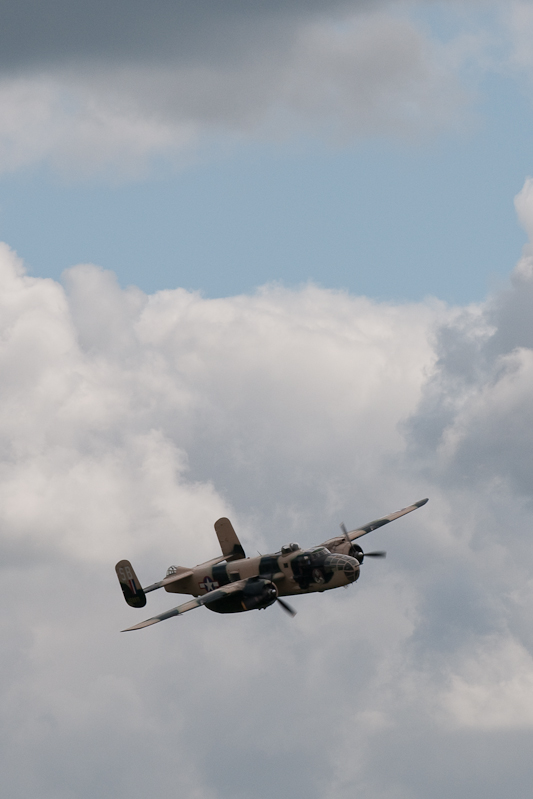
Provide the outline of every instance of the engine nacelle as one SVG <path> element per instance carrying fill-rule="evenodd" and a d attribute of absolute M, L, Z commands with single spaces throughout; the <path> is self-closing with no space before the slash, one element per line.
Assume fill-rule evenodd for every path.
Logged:
<path fill-rule="evenodd" d="M 237 613 L 255 609 L 263 609 L 271 605 L 276 601 L 278 594 L 277 588 L 272 581 L 262 578 L 251 578 L 245 585 L 243 590 L 214 601 L 206 603 L 205 607 L 209 610 L 222 614 L 231 613 Z"/>
<path fill-rule="evenodd" d="M 243 606 L 246 610 L 259 609 L 263 609 L 273 604 L 276 600 L 278 596 L 278 591 L 276 586 L 272 581 L 261 578 L 249 580 L 243 589 L 241 602 Z"/>

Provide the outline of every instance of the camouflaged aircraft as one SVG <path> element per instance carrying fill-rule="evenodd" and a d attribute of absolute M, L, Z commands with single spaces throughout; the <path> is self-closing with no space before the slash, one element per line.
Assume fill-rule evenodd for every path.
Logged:
<path fill-rule="evenodd" d="M 266 608 L 277 602 L 292 616 L 297 612 L 280 597 L 323 591 L 349 585 L 357 580 L 365 557 L 383 557 L 387 554 L 382 551 L 364 553 L 361 547 L 354 543 L 357 539 L 426 504 L 428 498 L 350 531 L 341 523 L 342 535 L 329 539 L 320 545 L 303 550 L 295 543 L 283 546 L 279 552 L 262 556 L 247 558 L 231 522 L 226 518 L 219 519 L 214 525 L 223 555 L 191 568 L 170 565 L 164 579 L 143 589 L 130 562 L 125 559 L 116 564 L 116 572 L 127 604 L 137 609 L 146 606 L 146 594 L 160 588 L 168 592 L 190 595 L 194 598 L 174 608 L 128 628 L 124 631 L 140 629 L 186 612 L 202 605 L 217 613 L 233 613 Z"/>

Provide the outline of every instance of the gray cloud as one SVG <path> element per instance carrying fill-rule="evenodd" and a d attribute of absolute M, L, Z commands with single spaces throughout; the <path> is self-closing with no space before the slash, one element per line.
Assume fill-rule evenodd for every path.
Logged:
<path fill-rule="evenodd" d="M 529 497 L 533 480 L 533 463 L 531 459 L 531 407 L 533 328 L 531 321 L 531 309 L 533 305 L 533 262 L 530 244 L 526 244 L 523 256 L 512 274 L 509 286 L 499 291 L 483 306 L 462 310 L 437 332 L 437 369 L 426 390 L 421 409 L 413 418 L 414 439 L 423 449 L 429 445 L 433 467 L 452 481 L 495 481 Z M 528 179 L 516 202 L 520 217 L 525 228 L 531 235 L 533 215 L 531 179 Z"/>
<path fill-rule="evenodd" d="M 185 153 L 208 147 L 214 137 L 235 142 L 250 137 L 279 141 L 304 131 L 337 143 L 379 133 L 413 139 L 461 123 L 466 97 L 458 77 L 463 64 L 479 47 L 471 36 L 468 46 L 439 42 L 399 4 L 363 3 L 318 3 L 266 4 L 183 5 L 161 3 L 149 8 L 136 3 L 89 6 L 63 3 L 35 9 L 10 5 L 0 37 L 4 68 L 0 60 L 0 171 L 11 171 L 30 163 L 47 161 L 68 174 L 142 174 L 154 156 L 164 156 L 179 164 Z"/>
<path fill-rule="evenodd" d="M 70 176 L 140 177 L 148 172 L 152 158 L 163 157 L 178 167 L 199 152 L 206 153 L 214 140 L 234 143 L 251 139 L 283 141 L 302 132 L 337 145 L 375 134 L 410 140 L 469 125 L 472 91 L 484 75 L 494 71 L 530 83 L 531 3 L 513 3 L 500 15 L 500 4 L 489 4 L 489 13 L 479 17 L 479 2 L 461 7 L 460 16 L 453 2 L 442 6 L 458 35 L 445 41 L 419 20 L 424 1 L 414 4 L 360 0 L 293 0 L 286 2 L 159 2 L 68 3 L 63 0 L 45 4 L 28 0 L 4 3 L 0 39 L 0 167 L 1 173 L 44 161 Z"/>
<path fill-rule="evenodd" d="M 213 62 L 237 59 L 266 38 L 283 40 L 300 21 L 314 16 L 377 5 L 366 0 L 296 0 L 264 2 L 249 2 L 245 0 L 230 0 L 222 4 L 208 0 L 172 2 L 168 0 L 156 0 L 148 5 L 138 0 L 113 0 L 109 3 L 98 0 L 90 4 L 60 0 L 44 5 L 34 0 L 3 3 L 0 39 L 0 65 L 5 69 L 48 66 L 70 62 L 93 60 L 137 62 L 142 61 Z"/>

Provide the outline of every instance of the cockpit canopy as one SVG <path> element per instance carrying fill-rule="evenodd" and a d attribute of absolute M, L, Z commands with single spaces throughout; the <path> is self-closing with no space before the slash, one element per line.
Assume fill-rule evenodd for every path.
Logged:
<path fill-rule="evenodd" d="M 286 545 L 281 548 L 281 555 L 285 556 L 293 552 L 297 551 L 301 549 L 298 543 L 291 543 Z"/>

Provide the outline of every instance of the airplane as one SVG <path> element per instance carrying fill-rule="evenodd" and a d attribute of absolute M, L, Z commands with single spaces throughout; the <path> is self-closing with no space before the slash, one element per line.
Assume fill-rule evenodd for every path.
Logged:
<path fill-rule="evenodd" d="M 350 531 L 341 523 L 342 535 L 334 537 L 317 546 L 302 550 L 296 542 L 283 546 L 279 552 L 248 558 L 229 519 L 224 517 L 216 521 L 214 525 L 223 555 L 191 568 L 170 565 L 163 580 L 143 588 L 129 560 L 119 560 L 115 568 L 125 600 L 130 607 L 141 608 L 146 605 L 146 594 L 163 587 L 167 592 L 190 595 L 194 598 L 176 607 L 128 628 L 124 632 L 147 627 L 201 606 L 218 613 L 233 613 L 267 608 L 276 602 L 293 617 L 297 613 L 282 597 L 329 590 L 354 583 L 359 577 L 360 567 L 366 557 L 385 557 L 386 553 L 382 551 L 364 553 L 361 547 L 353 542 L 361 537 L 396 519 L 421 507 L 428 502 L 428 498 Z"/>

